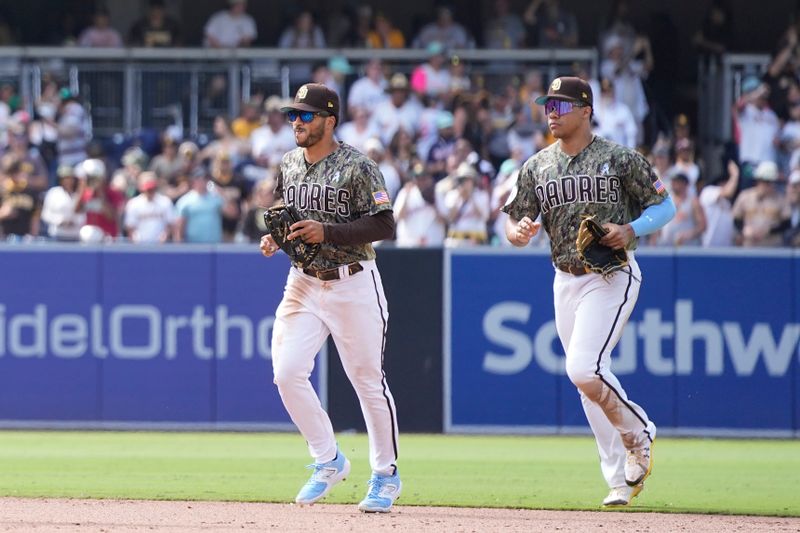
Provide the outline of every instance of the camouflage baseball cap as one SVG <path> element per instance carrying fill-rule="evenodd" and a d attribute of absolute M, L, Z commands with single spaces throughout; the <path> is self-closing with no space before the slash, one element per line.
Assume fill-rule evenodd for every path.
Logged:
<path fill-rule="evenodd" d="M 554 79 L 550 85 L 547 94 L 539 97 L 535 101 L 536 104 L 543 105 L 550 99 L 564 100 L 589 106 L 593 106 L 593 99 L 592 90 L 589 84 L 581 78 L 564 76 Z"/>
<path fill-rule="evenodd" d="M 299 88 L 294 99 L 294 102 L 281 108 L 282 113 L 292 110 L 319 112 L 326 112 L 335 117 L 338 124 L 339 110 L 340 106 L 338 94 L 323 84 L 313 83 L 308 83 Z"/>

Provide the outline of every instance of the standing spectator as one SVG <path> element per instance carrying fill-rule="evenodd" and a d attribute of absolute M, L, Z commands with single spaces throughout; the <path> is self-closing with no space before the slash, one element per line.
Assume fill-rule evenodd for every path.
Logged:
<path fill-rule="evenodd" d="M 696 196 L 690 193 L 690 181 L 685 175 L 680 173 L 673 176 L 671 182 L 671 196 L 676 207 L 676 214 L 667 224 L 663 226 L 658 234 L 658 244 L 664 246 L 698 246 L 702 243 L 700 239 L 706 228 L 706 220 L 704 212 Z"/>
<path fill-rule="evenodd" d="M 768 99 L 770 108 L 775 112 L 778 118 L 785 121 L 789 119 L 789 93 L 792 87 L 797 87 L 800 82 L 797 72 L 800 67 L 800 57 L 798 53 L 798 30 L 796 24 L 791 24 L 781 40 L 780 49 L 771 62 L 766 73 L 763 78 L 763 82 L 769 87 Z"/>
<path fill-rule="evenodd" d="M 274 193 L 275 183 L 274 179 L 270 178 L 259 181 L 253 189 L 253 196 L 251 204 L 242 219 L 240 227 L 240 234 L 250 242 L 259 242 L 262 236 L 267 233 L 263 215 L 266 210 L 276 204 Z"/>
<path fill-rule="evenodd" d="M 182 160 L 178 152 L 178 146 L 175 138 L 170 135 L 163 134 L 161 144 L 161 153 L 155 156 L 150 163 L 148 170 L 154 172 L 161 184 L 166 184 L 174 181 L 181 168 Z"/>
<path fill-rule="evenodd" d="M 800 247 L 800 169 L 795 169 L 789 176 L 787 192 L 787 196 L 790 208 L 790 226 L 784 235 L 785 243 L 789 246 Z"/>
<path fill-rule="evenodd" d="M 428 154 L 426 162 L 426 171 L 432 174 L 435 181 L 439 181 L 447 175 L 446 160 L 454 152 L 456 141 L 453 128 L 454 122 L 452 113 L 448 111 L 440 111 L 436 122 L 436 126 L 438 133 L 438 139 L 432 146 Z"/>
<path fill-rule="evenodd" d="M 800 162 L 800 102 L 793 102 L 789 108 L 789 120 L 785 121 L 780 130 L 779 136 L 780 158 L 780 168 L 788 175 L 791 169 L 797 167 Z"/>
<path fill-rule="evenodd" d="M 652 54 L 650 50 L 649 40 L 643 37 L 637 37 L 630 52 L 626 50 L 625 41 L 619 36 L 612 34 L 604 43 L 604 57 L 601 63 L 601 75 L 613 82 L 617 100 L 627 105 L 635 118 L 637 126 L 637 143 L 641 143 L 644 137 L 644 121 L 649 111 L 649 105 L 645 94 L 643 82 L 653 67 Z"/>
<path fill-rule="evenodd" d="M 525 42 L 525 28 L 520 17 L 514 13 L 510 11 L 509 0 L 494 0 L 494 11 L 493 15 L 486 23 L 483 30 L 483 36 L 486 48 L 493 49 L 514 49 L 521 48 Z"/>
<path fill-rule="evenodd" d="M 104 8 L 100 8 L 95 11 L 93 19 L 93 24 L 84 30 L 80 35 L 78 41 L 79 45 L 85 47 L 112 47 L 117 48 L 123 46 L 123 41 L 119 32 L 110 25 L 110 19 L 108 11 Z"/>
<path fill-rule="evenodd" d="M 25 178 L 32 189 L 39 192 L 43 192 L 48 189 L 49 182 L 47 168 L 45 163 L 37 148 L 30 145 L 27 128 L 24 124 L 12 120 L 9 124 L 7 155 L 13 156 L 13 158 L 21 163 L 25 174 Z"/>
<path fill-rule="evenodd" d="M 325 49 L 327 44 L 323 31 L 315 22 L 311 11 L 304 10 L 297 15 L 292 26 L 285 29 L 281 35 L 278 42 L 278 47 L 285 49 Z M 307 62 L 293 62 L 289 65 L 290 71 L 290 79 L 297 80 L 309 80 L 312 76 L 312 65 Z"/>
<path fill-rule="evenodd" d="M 445 245 L 449 247 L 455 247 L 484 244 L 488 241 L 487 229 L 490 213 L 490 199 L 488 193 L 480 188 L 478 173 L 471 164 L 464 162 L 457 169 L 455 175 L 455 187 L 444 196 L 445 218 L 448 223 L 448 231 Z"/>
<path fill-rule="evenodd" d="M 64 88 L 59 91 L 60 99 L 60 104 L 57 122 L 58 136 L 57 147 L 59 164 L 75 166 L 87 158 L 86 147 L 91 133 L 87 113 L 70 89 Z"/>
<path fill-rule="evenodd" d="M 769 105 L 769 87 L 752 76 L 745 79 L 742 85 L 742 95 L 735 105 L 735 114 L 738 131 L 739 160 L 742 165 L 752 169 L 762 161 L 777 162 L 777 155 L 775 145 L 780 128 L 779 119 Z M 743 183 L 742 188 L 750 187 L 750 183 Z"/>
<path fill-rule="evenodd" d="M 166 196 L 158 192 L 158 179 L 155 173 L 147 171 L 140 174 L 139 179 L 139 189 L 142 193 L 133 198 L 126 204 L 124 212 L 124 223 L 129 238 L 136 243 L 163 243 L 168 240 L 172 232 L 172 228 L 175 218 L 173 202 Z"/>
<path fill-rule="evenodd" d="M 380 132 L 375 129 L 370 121 L 369 110 L 359 107 L 351 107 L 350 112 L 351 120 L 342 124 L 338 129 L 337 135 L 340 140 L 354 147 L 363 153 L 367 154 L 367 144 L 368 140 L 378 137 Z"/>
<path fill-rule="evenodd" d="M 213 48 L 232 48 L 249 47 L 257 37 L 257 28 L 254 19 L 246 12 L 247 0 L 228 0 L 229 8 L 218 12 L 211 16 L 204 28 L 205 46 Z"/>
<path fill-rule="evenodd" d="M 5 236 L 15 235 L 20 237 L 36 235 L 39 233 L 39 209 L 38 193 L 29 186 L 28 173 L 30 166 L 12 155 L 6 155 L 2 160 L 2 190 L 0 190 L 0 229 Z"/>
<path fill-rule="evenodd" d="M 453 19 L 453 12 L 451 7 L 447 6 L 439 6 L 436 11 L 436 20 L 425 25 L 420 31 L 413 41 L 412 46 L 414 48 L 426 49 L 433 42 L 439 42 L 446 48 L 451 50 L 454 49 L 473 48 L 474 43 L 464 27 Z"/>
<path fill-rule="evenodd" d="M 185 141 L 178 146 L 178 158 L 180 165 L 178 170 L 172 179 L 167 178 L 162 188 L 163 193 L 175 203 L 181 197 L 190 190 L 191 177 L 198 169 L 201 165 L 198 154 L 199 150 L 196 144 L 190 141 Z"/>
<path fill-rule="evenodd" d="M 734 246 L 734 225 L 732 213 L 732 201 L 737 191 L 740 172 L 738 165 L 733 160 L 729 160 L 727 167 L 727 174 L 723 175 L 716 183 L 712 183 L 703 187 L 699 197 L 699 201 L 706 217 L 706 229 L 702 238 L 702 246 L 707 247 Z"/>
<path fill-rule="evenodd" d="M 410 178 L 398 192 L 394 206 L 394 215 L 397 222 L 396 229 L 396 247 L 435 247 L 443 245 L 445 236 L 445 223 L 435 207 L 434 194 L 434 181 L 421 162 L 416 162 L 410 172 Z"/>
<path fill-rule="evenodd" d="M 401 31 L 395 27 L 387 15 L 379 11 L 375 16 L 372 29 L 367 34 L 366 44 L 368 48 L 385 49 L 401 49 L 406 47 L 405 37 Z"/>
<path fill-rule="evenodd" d="M 260 110 L 261 105 L 258 101 L 253 100 L 244 103 L 241 107 L 241 115 L 231 122 L 231 131 L 235 137 L 244 140 L 249 139 L 253 131 L 259 127 L 261 123 Z"/>
<path fill-rule="evenodd" d="M 83 223 L 83 217 L 74 211 L 77 198 L 77 180 L 73 167 L 66 165 L 60 165 L 57 170 L 59 184 L 49 189 L 44 197 L 41 220 L 46 226 L 47 235 L 51 238 L 60 241 L 77 241 L 79 237 L 79 230 Z"/>
<path fill-rule="evenodd" d="M 654 171 L 665 186 L 669 188 L 670 171 L 673 165 L 669 141 L 664 138 L 660 138 L 653 146 L 650 159 Z"/>
<path fill-rule="evenodd" d="M 222 243 L 222 218 L 223 200 L 220 195 L 210 192 L 208 177 L 205 171 L 200 168 L 191 177 L 191 190 L 181 197 L 176 204 L 177 217 L 173 240 L 177 242 L 200 243 Z"/>
<path fill-rule="evenodd" d="M 788 201 L 778 190 L 775 186 L 779 173 L 776 163 L 769 161 L 763 161 L 757 166 L 753 176 L 755 180 L 755 186 L 741 192 L 734 203 L 733 210 L 734 223 L 738 231 L 737 242 L 743 246 L 748 247 L 760 246 L 773 247 L 781 246 L 783 242 L 783 234 L 790 226 L 791 213 Z"/>
<path fill-rule="evenodd" d="M 636 120 L 627 105 L 617 100 L 615 94 L 614 85 L 609 79 L 605 78 L 600 81 L 600 98 L 595 101 L 594 112 L 594 117 L 597 124 L 594 129 L 594 133 L 602 136 L 612 141 L 632 149 L 636 148 L 636 143 L 638 128 Z"/>
<path fill-rule="evenodd" d="M 84 213 L 86 226 L 91 226 L 99 229 L 106 238 L 116 238 L 119 233 L 119 220 L 125 201 L 124 196 L 110 187 L 107 181 L 106 166 L 101 159 L 87 159 L 80 165 L 76 171 L 79 177 L 78 198 L 75 208 L 76 213 Z M 85 233 L 82 227 L 81 234 Z"/>
<path fill-rule="evenodd" d="M 264 104 L 264 110 L 266 118 L 265 123 L 254 131 L 250 136 L 252 156 L 256 163 L 263 167 L 274 171 L 280 163 L 282 156 L 296 146 L 292 129 L 281 110 L 284 101 L 279 97 L 274 95 L 267 98 Z"/>
<path fill-rule="evenodd" d="M 524 14 L 523 19 L 526 25 L 528 47 L 561 48 L 572 48 L 578 45 L 578 27 L 576 17 L 560 5 L 560 0 L 533 0 L 528 6 Z"/>
<path fill-rule="evenodd" d="M 413 135 L 417 133 L 417 126 L 421 111 L 421 107 L 417 99 L 410 94 L 410 89 L 407 77 L 401 73 L 395 73 L 391 78 L 386 90 L 389 94 L 389 99 L 374 108 L 371 118 L 372 125 L 380 132 L 382 142 L 387 145 L 398 129 L 404 129 Z"/>
<path fill-rule="evenodd" d="M 150 0 L 146 16 L 135 22 L 129 33 L 129 42 L 132 46 L 155 47 L 173 47 L 181 45 L 181 36 L 180 27 L 176 20 L 167 15 L 164 4 L 164 0 Z"/>
<path fill-rule="evenodd" d="M 371 114 L 382 102 L 386 101 L 387 97 L 385 92 L 388 85 L 384 75 L 383 64 L 379 58 L 373 58 L 368 61 L 364 68 L 364 76 L 360 77 L 352 84 L 348 93 L 347 103 L 349 109 L 359 107 Z"/>
<path fill-rule="evenodd" d="M 421 97 L 426 97 L 437 98 L 449 92 L 451 79 L 449 67 L 446 60 L 444 47 L 441 43 L 434 41 L 427 46 L 428 57 L 427 61 L 417 66 L 412 73 L 410 83 L 413 90 Z"/>
<path fill-rule="evenodd" d="M 399 174 L 396 169 L 392 164 L 390 159 L 387 155 L 385 148 L 379 139 L 375 138 L 367 139 L 364 153 L 377 164 L 380 171 L 383 176 L 386 189 L 390 199 L 394 200 L 401 185 Z"/>
<path fill-rule="evenodd" d="M 234 169 L 230 156 L 224 152 L 218 152 L 211 164 L 211 174 L 212 184 L 215 193 L 223 198 L 222 221 L 223 241 L 232 242 L 242 215 L 241 210 L 242 203 L 249 194 L 250 185 L 244 177 Z"/>
<path fill-rule="evenodd" d="M 730 7 L 724 0 L 712 0 L 700 27 L 693 37 L 693 44 L 699 53 L 712 57 L 718 57 L 732 48 L 734 31 Z"/>
<path fill-rule="evenodd" d="M 687 138 L 683 138 L 676 141 L 675 146 L 676 157 L 675 162 L 668 173 L 669 177 L 678 174 L 682 174 L 688 178 L 689 182 L 689 194 L 693 196 L 697 195 L 697 189 L 701 176 L 700 167 L 695 161 L 694 144 Z"/>

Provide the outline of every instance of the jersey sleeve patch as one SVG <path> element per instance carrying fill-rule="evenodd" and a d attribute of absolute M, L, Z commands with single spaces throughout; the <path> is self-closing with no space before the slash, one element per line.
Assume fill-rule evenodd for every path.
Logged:
<path fill-rule="evenodd" d="M 664 184 L 659 177 L 653 183 L 653 185 L 657 193 L 661 194 L 665 192 L 666 188 Z"/>
<path fill-rule="evenodd" d="M 390 199 L 388 194 L 385 190 L 381 190 L 372 193 L 374 201 L 375 201 L 376 205 L 386 204 L 390 203 Z"/>

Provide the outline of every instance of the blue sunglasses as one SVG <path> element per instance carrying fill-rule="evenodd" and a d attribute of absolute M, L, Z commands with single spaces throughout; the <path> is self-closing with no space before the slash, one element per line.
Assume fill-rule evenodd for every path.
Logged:
<path fill-rule="evenodd" d="M 555 111 L 559 117 L 572 111 L 576 107 L 585 107 L 581 104 L 568 101 L 553 99 L 546 101 L 544 106 L 546 114 L 550 114 Z"/>
<path fill-rule="evenodd" d="M 286 113 L 287 119 L 289 123 L 296 121 L 299 116 L 301 122 L 307 124 L 312 122 L 317 115 L 325 117 L 330 116 L 329 114 L 323 112 L 301 111 L 292 110 Z"/>

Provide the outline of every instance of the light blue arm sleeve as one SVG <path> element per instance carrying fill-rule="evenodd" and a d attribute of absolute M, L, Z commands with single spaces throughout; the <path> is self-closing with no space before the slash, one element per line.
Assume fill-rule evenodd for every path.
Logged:
<path fill-rule="evenodd" d="M 674 216 L 676 212 L 676 207 L 671 197 L 667 197 L 663 202 L 649 206 L 643 211 L 640 217 L 630 223 L 635 235 L 638 237 L 652 233 L 667 224 Z"/>

